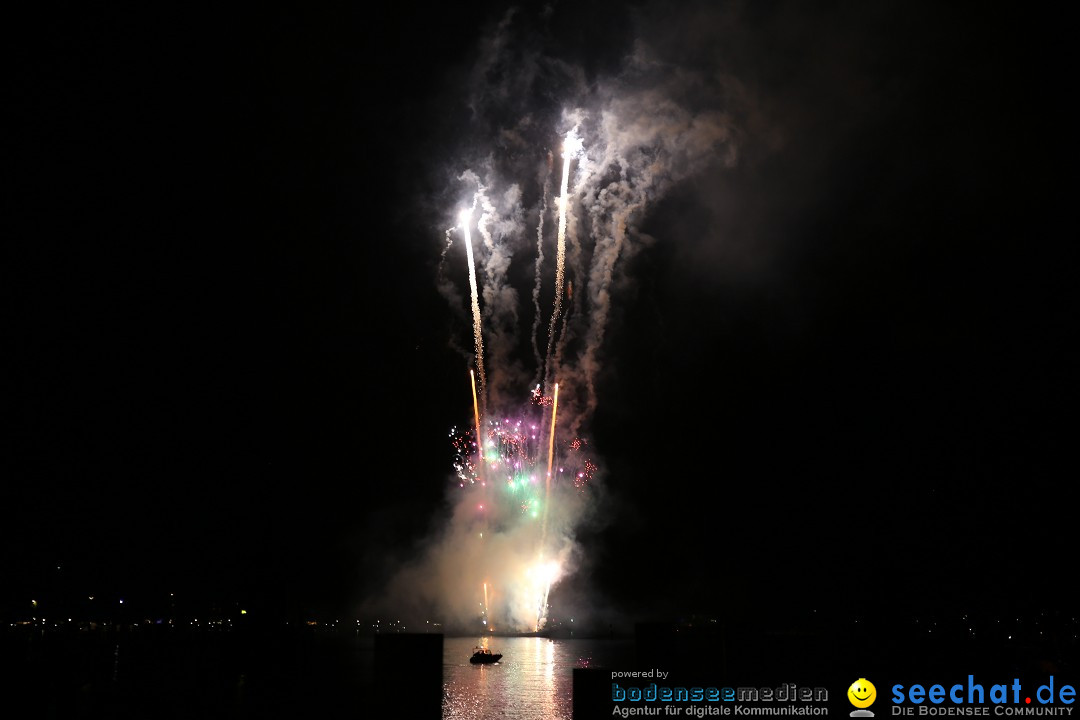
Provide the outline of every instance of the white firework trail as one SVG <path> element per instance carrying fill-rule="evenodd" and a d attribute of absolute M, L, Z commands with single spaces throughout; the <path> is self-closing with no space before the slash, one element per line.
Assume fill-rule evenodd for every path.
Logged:
<path fill-rule="evenodd" d="M 581 140 L 576 136 L 576 127 L 569 132 L 564 140 L 562 156 L 563 161 L 558 208 L 559 212 L 558 217 L 555 290 L 554 305 L 549 327 L 548 343 L 545 358 L 550 361 L 556 336 L 557 323 L 561 313 L 565 276 L 565 247 L 567 206 L 569 201 L 568 194 L 568 187 L 570 164 L 572 157 L 581 149 Z"/>
<path fill-rule="evenodd" d="M 470 208 L 462 211 L 460 219 L 464 234 L 469 272 L 469 279 L 470 285 L 477 372 L 479 377 L 481 405 L 484 406 L 486 386 L 486 377 L 483 356 L 482 322 L 479 304 L 474 255 L 473 251 L 470 228 L 473 209 Z"/>

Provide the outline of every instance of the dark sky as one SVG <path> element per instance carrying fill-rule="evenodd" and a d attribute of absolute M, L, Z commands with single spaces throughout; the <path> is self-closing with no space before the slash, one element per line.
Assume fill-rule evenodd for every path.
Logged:
<path fill-rule="evenodd" d="M 615 73 L 637 37 L 646 32 L 673 64 L 729 74 L 747 91 L 739 164 L 710 170 L 673 189 L 641 223 L 657 242 L 629 259 L 609 332 L 592 439 L 605 468 L 605 526 L 586 533 L 597 598 L 647 614 L 706 610 L 778 595 L 792 576 L 806 581 L 804 603 L 828 602 L 857 585 L 867 603 L 918 602 L 937 607 L 984 602 L 987 592 L 1034 605 L 1066 603 L 1061 573 L 1074 548 L 1075 326 L 1075 119 L 1066 29 L 1058 18 L 912 3 L 836 5 L 812 11 L 781 2 L 720 12 L 688 4 L 666 12 L 620 5 L 521 9 L 532 46 L 582 69 L 587 79 Z M 12 608 L 43 586 L 150 595 L 176 587 L 195 594 L 248 596 L 295 613 L 349 609 L 382 578 L 375 572 L 424 533 L 443 504 L 450 459 L 445 430 L 467 417 L 466 361 L 448 346 L 470 341 L 437 291 L 435 269 L 450 208 L 437 208 L 464 141 L 482 130 L 466 105 L 481 42 L 504 8 L 447 6 L 415 12 L 335 8 L 212 14 L 154 9 L 29 15 L 7 24 L 5 255 L 4 602 Z"/>

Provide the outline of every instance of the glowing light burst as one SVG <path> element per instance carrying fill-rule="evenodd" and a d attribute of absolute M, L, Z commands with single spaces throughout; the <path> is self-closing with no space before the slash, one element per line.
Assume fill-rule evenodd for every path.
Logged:
<path fill-rule="evenodd" d="M 540 563 L 529 570 L 527 575 L 532 583 L 534 591 L 538 598 L 534 631 L 538 632 L 541 628 L 547 612 L 550 590 L 553 584 L 561 576 L 561 567 L 559 563 L 554 561 Z"/>

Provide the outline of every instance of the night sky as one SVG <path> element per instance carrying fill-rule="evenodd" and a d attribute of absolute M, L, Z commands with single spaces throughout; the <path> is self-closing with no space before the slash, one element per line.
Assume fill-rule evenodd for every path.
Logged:
<path fill-rule="evenodd" d="M 941 611 L 1000 603 L 1053 608 L 1074 606 L 1076 381 L 1075 118 L 1069 25 L 1024 9 L 942 8 L 933 3 L 830 3 L 816 10 L 781 3 L 520 6 L 507 58 L 558 57 L 589 82 L 616 76 L 642 37 L 664 62 L 736 87 L 738 162 L 713 164 L 670 189 L 639 222 L 650 241 L 625 259 L 607 334 L 590 439 L 602 466 L 601 522 L 582 529 L 589 572 L 563 589 L 635 617 L 734 611 L 763 602 L 860 611 L 912 606 Z M 451 181 L 498 125 L 529 109 L 541 120 L 565 102 L 549 85 L 523 86 L 503 116 L 469 107 L 484 80 L 472 70 L 507 8 L 495 4 L 417 9 L 350 7 L 201 11 L 158 8 L 25 14 L 6 23 L 4 290 L 3 608 L 16 617 L 34 595 L 187 596 L 242 601 L 283 617 L 348 615 L 444 514 L 451 471 L 447 429 L 469 419 L 468 328 L 437 290 L 437 263 L 465 190 Z M 554 127 L 531 161 L 539 164 L 559 140 Z"/>

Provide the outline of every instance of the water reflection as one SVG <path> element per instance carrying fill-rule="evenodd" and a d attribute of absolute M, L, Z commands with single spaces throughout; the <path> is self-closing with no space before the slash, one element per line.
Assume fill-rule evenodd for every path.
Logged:
<path fill-rule="evenodd" d="M 572 670 L 587 664 L 625 666 L 632 646 L 623 641 L 531 638 L 465 638 L 445 638 L 444 647 L 444 673 L 443 717 L 449 719 L 471 720 L 488 716 L 524 720 L 540 719 L 569 720 L 572 715 Z M 473 647 L 484 644 L 494 652 L 503 654 L 501 662 L 491 665 L 474 665 L 469 662 Z"/>

